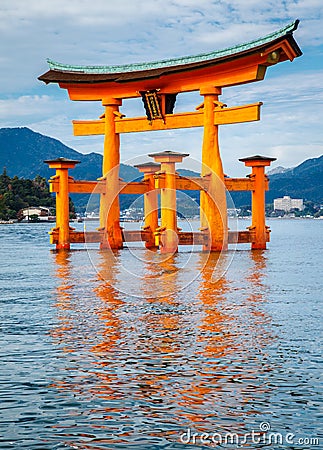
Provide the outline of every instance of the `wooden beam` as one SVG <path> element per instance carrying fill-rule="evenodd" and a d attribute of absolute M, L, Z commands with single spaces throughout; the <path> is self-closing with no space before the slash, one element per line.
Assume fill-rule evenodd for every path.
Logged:
<path fill-rule="evenodd" d="M 160 89 L 159 94 L 166 94 L 196 91 L 200 90 L 201 86 L 214 86 L 225 87 L 263 80 L 265 76 L 267 54 L 256 52 L 255 54 L 229 61 L 224 64 L 217 65 L 213 67 L 208 66 L 200 68 L 196 68 L 192 71 L 178 73 L 177 71 L 165 75 L 161 74 L 150 78 L 135 80 L 127 80 L 125 74 L 122 81 L 110 81 L 97 83 L 59 82 L 60 87 L 67 90 L 71 100 L 86 101 L 102 101 L 103 98 L 110 97 L 121 99 L 140 97 L 138 92 L 156 89 Z"/>
<path fill-rule="evenodd" d="M 140 132 L 199 127 L 203 127 L 203 109 L 198 110 L 200 111 L 172 114 L 165 115 L 164 119 L 156 119 L 149 122 L 146 117 L 120 118 L 115 118 L 116 133 L 121 133 Z M 215 109 L 214 119 L 214 124 L 218 125 L 257 121 L 260 119 L 260 107 L 263 103 L 259 102 L 258 103 L 219 109 Z M 74 135 L 78 136 L 93 135 L 103 135 L 105 128 L 105 119 L 100 120 L 80 121 L 74 120 L 73 125 Z"/>
<path fill-rule="evenodd" d="M 209 182 L 209 177 L 177 177 L 176 180 L 176 190 L 208 190 Z M 225 186 L 228 191 L 250 191 L 254 190 L 254 179 L 247 177 L 245 178 L 225 178 L 224 181 Z M 163 188 L 163 179 L 162 174 L 158 176 L 160 180 L 159 184 L 159 188 Z M 268 183 L 268 178 L 266 181 L 266 190 L 270 189 L 269 188 Z"/>
<path fill-rule="evenodd" d="M 91 181 L 79 180 L 69 179 L 68 187 L 69 193 L 105 193 L 105 183 L 100 181 Z M 49 180 L 50 192 L 59 192 L 59 182 L 56 178 L 52 180 Z"/>
<path fill-rule="evenodd" d="M 249 178 L 225 178 L 224 181 L 227 190 L 230 191 L 252 191 L 254 188 L 254 180 L 253 180 Z"/>
<path fill-rule="evenodd" d="M 69 193 L 87 193 L 104 194 L 106 189 L 104 180 L 96 181 L 90 181 L 69 179 L 68 187 Z M 208 190 L 209 182 L 208 177 L 181 177 L 179 175 L 176 179 L 176 190 Z M 251 178 L 225 178 L 224 182 L 227 190 L 230 191 L 250 191 L 254 190 L 254 180 Z M 149 191 L 148 185 L 145 181 L 137 182 L 126 182 L 120 181 L 119 187 L 120 191 L 119 194 L 133 194 L 142 195 Z M 59 191 L 59 180 L 55 178 L 50 180 L 50 192 L 55 193 Z M 157 188 L 160 189 L 164 187 L 164 179 L 163 174 L 157 174 L 156 177 L 158 179 Z M 270 189 L 268 185 L 269 184 L 268 179 L 265 180 L 266 190 Z"/>
<path fill-rule="evenodd" d="M 252 242 L 252 234 L 249 230 L 245 230 L 243 231 L 229 231 L 228 236 L 228 243 L 231 244 L 248 243 Z"/>
<path fill-rule="evenodd" d="M 147 242 L 151 240 L 152 236 L 152 232 L 147 230 L 123 230 L 122 233 L 124 242 L 136 242 L 145 241 Z"/>
<path fill-rule="evenodd" d="M 179 232 L 178 235 L 179 241 L 179 245 L 203 245 L 207 242 L 208 236 L 208 232 Z M 102 233 L 98 231 L 89 232 L 77 231 L 70 231 L 70 243 L 97 243 L 101 242 Z M 228 234 L 228 240 L 229 244 L 251 243 L 254 237 L 254 234 L 252 230 L 245 230 L 243 231 L 230 231 Z M 149 241 L 151 235 L 151 231 L 139 230 L 123 230 L 123 242 L 132 242 Z M 50 244 L 58 244 L 58 230 L 53 229 L 50 233 Z M 266 241 L 269 242 L 270 238 L 270 233 L 266 232 Z"/>
<path fill-rule="evenodd" d="M 178 235 L 179 241 L 179 245 L 203 245 L 207 244 L 208 238 L 208 231 L 204 232 L 179 232 Z M 253 238 L 253 232 L 248 230 L 244 230 L 242 231 L 229 231 L 228 236 L 228 244 L 234 244 L 251 243 Z M 269 241 L 269 235 L 266 240 Z"/>
<path fill-rule="evenodd" d="M 195 112 L 191 112 L 165 115 L 164 119 L 156 119 L 149 122 L 146 117 L 141 117 L 117 119 L 115 120 L 117 133 L 123 133 L 140 132 L 187 128 L 203 126 L 203 112 L 199 111 Z"/>
<path fill-rule="evenodd" d="M 260 108 L 263 102 L 257 102 L 259 103 L 244 105 L 227 108 L 215 109 L 215 119 L 214 124 L 217 125 L 229 124 L 249 122 L 256 121 L 260 120 Z"/>
<path fill-rule="evenodd" d="M 120 194 L 136 194 L 140 195 L 144 194 L 149 191 L 148 183 L 144 181 L 140 182 L 120 182 Z"/>
<path fill-rule="evenodd" d="M 73 131 L 75 136 L 97 135 L 104 135 L 105 131 L 105 120 L 99 119 L 101 120 L 74 120 L 72 121 L 73 127 Z"/>
<path fill-rule="evenodd" d="M 105 180 L 96 181 L 77 180 L 70 179 L 68 185 L 68 189 L 70 193 L 89 193 L 102 194 L 106 192 Z M 119 194 L 138 194 L 140 195 L 146 193 L 148 190 L 148 185 L 146 181 L 138 182 L 126 182 L 120 181 L 119 186 Z M 50 181 L 50 192 L 59 192 L 59 182 L 56 178 Z"/>
<path fill-rule="evenodd" d="M 254 230 L 250 229 L 251 230 L 235 231 L 230 231 L 228 235 L 228 240 L 229 244 L 234 244 L 251 243 L 255 240 L 255 235 Z M 270 242 L 270 233 L 268 230 L 266 233 L 266 242 Z"/>
<path fill-rule="evenodd" d="M 182 177 L 178 176 L 176 179 L 176 190 L 203 190 L 207 191 L 209 186 L 209 177 Z M 247 177 L 245 178 L 225 178 L 224 180 L 225 186 L 228 191 L 250 191 L 254 190 L 254 179 Z M 155 175 L 155 177 L 158 181 L 155 186 L 159 189 L 164 188 L 164 178 L 162 173 Z M 268 189 L 268 179 L 267 181 L 267 191 Z"/>
<path fill-rule="evenodd" d="M 179 232 L 178 235 L 178 244 L 181 245 L 207 245 L 208 241 L 209 238 L 208 233 L 200 232 Z"/>
<path fill-rule="evenodd" d="M 164 119 L 156 119 L 150 122 L 146 117 L 139 117 L 115 119 L 117 133 L 124 133 L 137 132 L 152 131 L 183 128 L 198 127 L 203 126 L 203 112 L 199 111 L 197 112 L 193 112 L 173 114 L 166 115 Z M 73 130 L 75 136 L 96 135 L 103 135 L 105 128 L 105 120 L 79 121 L 73 120 Z"/>
<path fill-rule="evenodd" d="M 70 243 L 97 243 L 101 242 L 101 233 L 98 231 L 89 232 L 77 231 L 70 231 L 69 238 Z M 53 244 L 57 244 L 58 242 L 58 231 L 54 230 L 50 232 L 50 243 Z"/>
<path fill-rule="evenodd" d="M 180 177 L 176 178 L 176 189 L 179 190 L 207 190 L 209 185 L 209 178 L 205 177 Z"/>
<path fill-rule="evenodd" d="M 225 182 L 226 189 L 229 191 L 253 191 L 255 188 L 255 181 L 253 177 L 248 177 L 244 178 L 225 178 L 224 182 Z M 267 177 L 265 180 L 265 190 L 269 191 L 269 182 Z"/>
<path fill-rule="evenodd" d="M 209 177 L 185 177 L 177 176 L 175 180 L 176 184 L 176 190 L 207 190 L 209 183 Z M 155 180 L 157 181 L 155 185 L 156 189 L 160 189 L 165 187 L 165 174 L 161 173 L 155 174 Z"/>
<path fill-rule="evenodd" d="M 70 231 L 70 243 L 97 243 L 101 242 L 102 237 L 102 233 L 99 231 L 88 232 L 78 231 Z M 149 241 L 151 238 L 151 231 L 143 230 L 123 230 L 122 233 L 123 238 L 123 242 L 132 242 Z M 54 230 L 50 232 L 50 243 L 54 244 L 58 243 L 58 230 Z"/>

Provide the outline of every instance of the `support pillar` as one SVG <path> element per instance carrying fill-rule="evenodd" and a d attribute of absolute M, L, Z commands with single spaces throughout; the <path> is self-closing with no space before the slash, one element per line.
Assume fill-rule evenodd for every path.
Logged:
<path fill-rule="evenodd" d="M 178 249 L 178 236 L 176 202 L 176 182 L 175 163 L 182 162 L 183 158 L 190 155 L 169 151 L 165 151 L 160 153 L 150 154 L 149 156 L 154 158 L 155 162 L 160 163 L 161 165 L 160 173 L 165 177 L 164 186 L 160 191 L 161 201 L 161 225 L 160 229 L 161 233 L 161 245 L 160 249 L 161 253 L 175 253 Z"/>
<path fill-rule="evenodd" d="M 267 177 L 265 173 L 265 167 L 270 165 L 276 158 L 265 157 L 257 155 L 252 157 L 238 159 L 246 164 L 244 165 L 252 168 L 252 172 L 250 178 L 254 179 L 254 190 L 252 190 L 252 223 L 249 229 L 253 234 L 251 249 L 266 249 L 266 242 L 269 241 L 269 229 L 265 223 L 265 199 L 266 183 Z"/>
<path fill-rule="evenodd" d="M 57 159 L 43 161 L 49 165 L 49 168 L 56 169 L 56 173 L 53 179 L 58 180 L 59 186 L 58 190 L 56 193 L 56 231 L 58 231 L 58 241 L 56 244 L 56 250 L 70 250 L 70 237 L 69 214 L 69 189 L 68 185 L 69 179 L 68 170 L 74 168 L 76 164 L 81 161 L 70 160 L 63 158 L 58 158 Z"/>
<path fill-rule="evenodd" d="M 122 231 L 120 225 L 119 187 L 120 142 L 120 138 L 115 129 L 115 118 L 119 113 L 119 107 L 122 103 L 120 99 L 110 98 L 108 99 L 103 99 L 102 103 L 105 107 L 105 132 L 102 173 L 106 181 L 106 192 L 101 195 L 100 204 L 100 227 L 103 232 L 102 234 L 103 238 L 100 245 L 101 249 L 109 248 L 114 249 L 119 249 L 123 247 Z"/>
<path fill-rule="evenodd" d="M 210 174 L 210 182 L 208 192 L 201 191 L 200 197 L 201 215 L 201 229 L 208 229 L 209 233 L 209 244 L 203 246 L 203 250 L 214 251 L 226 250 L 228 246 L 228 233 L 227 216 L 226 193 L 224 182 L 224 173 L 220 154 L 218 136 L 218 125 L 214 125 L 214 111 L 218 104 L 218 97 L 221 92 L 221 88 L 209 86 L 211 87 L 204 87 L 200 89 L 200 94 L 204 96 L 204 101 L 202 105 L 204 113 L 204 129 L 202 151 L 202 176 Z"/>
<path fill-rule="evenodd" d="M 145 243 L 146 248 L 153 249 L 157 248 L 155 241 L 155 233 L 158 227 L 158 194 L 155 188 L 155 181 L 154 176 L 155 172 L 160 171 L 161 165 L 151 162 L 140 164 L 135 166 L 140 172 L 144 173 L 144 180 L 148 185 L 148 191 L 144 195 L 144 230 L 151 231 L 151 239 Z"/>

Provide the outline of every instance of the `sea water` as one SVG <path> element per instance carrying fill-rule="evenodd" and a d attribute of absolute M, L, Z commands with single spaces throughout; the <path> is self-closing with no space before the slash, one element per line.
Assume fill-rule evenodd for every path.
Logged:
<path fill-rule="evenodd" d="M 220 256 L 216 254 L 205 255 L 197 249 L 181 247 L 179 253 L 170 258 L 147 250 L 137 243 L 116 253 L 101 252 L 95 243 L 67 252 L 52 252 L 48 238 L 49 224 L 24 224 L 0 225 L 1 258 L 0 262 L 1 316 L 0 345 L 0 449 L 91 449 L 282 448 L 295 449 L 322 448 L 321 421 L 321 386 L 322 287 L 323 221 L 307 219 L 297 220 L 268 220 L 272 232 L 267 251 L 250 251 L 248 245 L 239 246 Z M 243 229 L 249 224 L 240 221 L 239 226 Z"/>

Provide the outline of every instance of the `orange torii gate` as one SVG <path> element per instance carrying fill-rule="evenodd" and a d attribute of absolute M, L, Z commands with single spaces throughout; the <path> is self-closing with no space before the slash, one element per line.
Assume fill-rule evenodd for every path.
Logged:
<path fill-rule="evenodd" d="M 300 21 L 296 21 L 282 29 L 260 39 L 228 49 L 199 55 L 148 63 L 119 66 L 72 66 L 49 61 L 50 70 L 38 78 L 46 83 L 58 83 L 60 87 L 67 90 L 71 100 L 84 101 L 101 101 L 105 111 L 98 120 L 86 121 L 73 121 L 74 135 L 104 135 L 103 176 L 99 181 L 75 181 L 66 173 L 76 162 L 60 159 L 46 162 L 58 171 L 51 181 L 51 191 L 57 193 L 57 214 L 59 223 L 52 232 L 51 242 L 58 248 L 69 248 L 71 242 L 99 241 L 102 248 L 121 249 L 124 241 L 144 240 L 149 248 L 160 246 L 162 252 L 176 251 L 178 244 L 198 243 L 210 251 L 222 251 L 231 242 L 250 242 L 253 249 L 264 249 L 269 238 L 269 230 L 265 223 L 265 191 L 269 185 L 264 170 L 275 158 L 256 156 L 240 160 L 253 169 L 250 177 L 232 179 L 224 176 L 218 141 L 218 125 L 239 123 L 259 120 L 261 102 L 240 106 L 228 107 L 218 100 L 223 88 L 263 80 L 268 67 L 287 60 L 291 61 L 302 54 L 293 36 Z M 202 161 L 201 178 L 179 177 L 175 171 L 175 163 L 187 156 L 174 152 L 163 152 L 151 155 L 164 169 L 160 170 L 152 165 L 139 165 L 138 169 L 144 173 L 144 181 L 134 183 L 124 183 L 119 180 L 120 146 L 120 134 L 125 133 L 186 128 L 203 126 Z M 174 213 L 162 213 L 162 222 L 159 228 L 148 198 L 156 195 L 156 190 L 164 190 L 164 204 L 176 207 L 176 189 L 200 189 L 201 232 L 188 234 L 178 231 Z M 86 236 L 69 228 L 66 206 L 67 200 L 62 201 L 62 192 L 92 192 L 96 186 L 96 192 L 101 194 L 100 213 L 100 233 L 93 233 Z M 252 190 L 252 224 L 248 231 L 229 234 L 227 222 L 226 190 Z M 119 193 L 144 194 L 149 210 L 144 229 L 138 232 L 125 232 L 120 226 Z M 204 101 L 193 112 L 175 113 L 174 108 L 177 94 L 198 90 Z M 123 99 L 142 98 L 146 116 L 126 118 L 119 110 Z M 156 184 L 152 185 L 153 178 Z"/>

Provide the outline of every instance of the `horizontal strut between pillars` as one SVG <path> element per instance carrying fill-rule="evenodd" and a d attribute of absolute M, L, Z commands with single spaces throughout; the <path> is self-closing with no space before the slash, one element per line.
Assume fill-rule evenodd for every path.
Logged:
<path fill-rule="evenodd" d="M 98 194 L 102 194 L 106 193 L 106 185 L 105 180 L 93 181 L 79 180 L 69 179 L 68 189 L 70 193 L 81 193 Z M 138 182 L 126 182 L 120 181 L 119 186 L 119 194 L 143 194 L 149 191 L 148 183 L 146 181 Z M 50 192 L 59 192 L 59 182 L 56 178 L 49 180 L 50 188 Z"/>
<path fill-rule="evenodd" d="M 103 194 L 106 192 L 105 181 L 86 181 L 82 180 L 80 181 L 69 179 L 68 188 L 69 193 L 78 193 Z M 208 190 L 209 180 L 207 176 L 205 177 L 176 177 L 176 190 Z M 255 180 L 251 178 L 225 178 L 224 182 L 225 186 L 228 191 L 254 191 Z M 149 191 L 149 187 L 146 181 L 138 182 L 126 182 L 120 181 L 119 190 L 119 194 L 136 194 L 141 195 Z M 59 192 L 59 181 L 55 178 L 50 180 L 50 192 L 56 193 Z M 156 188 L 160 189 L 164 187 L 164 178 L 163 174 L 155 174 L 156 182 Z M 268 190 L 268 179 L 265 180 L 266 188 L 264 189 Z"/>
<path fill-rule="evenodd" d="M 163 119 L 156 119 L 149 122 L 146 117 L 120 118 L 115 118 L 115 123 L 116 133 L 121 133 L 140 132 L 199 127 L 203 127 L 203 109 L 199 110 L 200 111 L 172 114 L 166 114 Z M 226 108 L 215 108 L 214 117 L 214 125 L 220 125 L 256 121 L 260 120 L 260 108 L 263 103 L 259 102 L 258 103 L 232 107 Z M 73 125 L 74 135 L 78 136 L 93 135 L 104 135 L 105 131 L 105 119 L 100 120 L 80 121 L 74 120 Z"/>
<path fill-rule="evenodd" d="M 208 233 L 206 232 L 178 232 L 179 245 L 205 245 L 208 239 Z M 70 231 L 70 243 L 97 243 L 101 242 L 102 234 L 100 231 L 87 232 L 77 231 Z M 150 241 L 152 233 L 151 231 L 141 230 L 122 230 L 123 242 L 133 242 Z M 251 243 L 254 239 L 254 230 L 245 230 L 243 231 L 233 231 L 229 232 L 228 239 L 229 244 Z M 50 233 L 50 244 L 58 244 L 58 230 L 54 229 Z M 266 241 L 269 242 L 270 238 L 270 233 L 267 229 Z"/>

